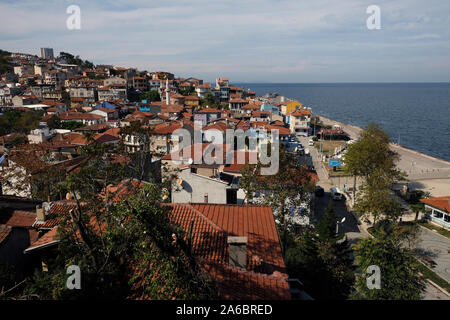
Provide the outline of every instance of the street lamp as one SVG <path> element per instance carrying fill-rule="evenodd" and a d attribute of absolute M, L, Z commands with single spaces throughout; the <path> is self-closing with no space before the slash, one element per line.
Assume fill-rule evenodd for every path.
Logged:
<path fill-rule="evenodd" d="M 338 234 L 338 232 L 339 224 L 343 224 L 345 222 L 346 218 L 345 217 L 339 222 L 340 221 L 336 221 L 336 234 Z"/>

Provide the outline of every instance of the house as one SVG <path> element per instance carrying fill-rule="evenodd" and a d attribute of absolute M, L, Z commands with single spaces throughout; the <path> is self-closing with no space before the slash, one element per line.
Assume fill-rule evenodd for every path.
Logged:
<path fill-rule="evenodd" d="M 105 86 L 101 88 L 98 88 L 98 98 L 100 101 L 103 100 L 111 100 L 126 99 L 127 97 L 127 89 L 126 85 L 120 84 L 110 84 L 112 85 Z"/>
<path fill-rule="evenodd" d="M 31 130 L 30 134 L 28 134 L 28 140 L 30 144 L 38 144 L 47 141 L 56 135 L 56 131 L 51 129 L 45 125 L 40 125 L 35 129 Z"/>
<path fill-rule="evenodd" d="M 132 87 L 137 90 L 140 90 L 141 92 L 149 90 L 148 89 L 148 82 L 146 78 L 145 77 L 135 76 L 133 77 L 128 79 L 127 81 L 128 87 Z"/>
<path fill-rule="evenodd" d="M 426 199 L 419 200 L 424 203 L 427 214 L 431 221 L 436 224 L 447 229 L 450 229 L 450 196 L 445 196 L 441 197 L 434 197 Z"/>
<path fill-rule="evenodd" d="M 261 111 L 257 110 L 259 111 L 252 111 L 250 121 L 263 122 L 270 122 L 272 119 L 272 112 L 270 111 Z"/>
<path fill-rule="evenodd" d="M 177 129 L 184 128 L 189 128 L 190 132 L 193 131 L 192 127 L 186 125 L 180 121 L 175 121 L 171 122 L 166 122 L 156 125 L 153 130 L 150 131 L 150 152 L 154 152 L 160 154 L 165 154 L 173 150 L 178 147 L 179 140 L 178 136 L 173 134 Z"/>
<path fill-rule="evenodd" d="M 238 178 L 234 176 L 218 172 L 219 164 L 190 164 L 192 165 L 183 166 L 177 176 L 178 178 L 176 183 L 172 185 L 172 203 L 204 203 L 227 204 L 237 204 Z"/>
<path fill-rule="evenodd" d="M 278 107 L 267 102 L 265 102 L 261 105 L 260 110 L 263 111 L 268 111 L 274 114 L 278 115 L 279 113 L 279 109 Z"/>
<path fill-rule="evenodd" d="M 207 84 L 202 84 L 195 87 L 195 90 L 199 98 L 205 98 L 206 94 L 211 92 L 211 88 L 210 83 L 205 83 Z"/>
<path fill-rule="evenodd" d="M 15 74 L 19 76 L 20 77 L 27 74 L 34 74 L 34 66 L 30 64 L 25 64 L 18 66 L 14 66 L 13 70 Z"/>
<path fill-rule="evenodd" d="M 92 103 L 98 101 L 98 95 L 97 86 L 90 85 L 86 85 L 84 86 L 70 87 L 70 96 L 71 100 L 74 98 L 83 98 L 84 100 Z"/>
<path fill-rule="evenodd" d="M 36 96 L 32 95 L 19 95 L 12 98 L 12 102 L 14 106 L 32 105 L 40 103 L 39 102 L 39 100 Z"/>
<path fill-rule="evenodd" d="M 235 87 L 237 86 L 230 85 L 229 88 L 229 92 L 230 98 L 236 99 L 243 98 L 243 88 Z"/>
<path fill-rule="evenodd" d="M 287 115 L 287 122 L 291 131 L 291 133 L 301 136 L 308 136 L 310 127 L 311 117 L 311 112 L 308 110 L 303 109 L 299 109 L 293 112 L 292 112 Z"/>
<path fill-rule="evenodd" d="M 236 110 L 240 111 L 241 110 L 243 106 L 247 105 L 250 102 L 246 100 L 241 98 L 235 98 L 229 100 L 229 109 L 232 110 L 236 111 Z"/>
<path fill-rule="evenodd" d="M 201 109 L 194 112 L 194 123 L 196 123 L 200 124 L 204 126 L 210 122 L 221 117 L 221 110 L 214 108 L 203 108 L 205 109 Z"/>
<path fill-rule="evenodd" d="M 199 100 L 200 100 L 198 96 L 185 96 L 185 98 L 184 103 L 185 107 L 189 108 L 192 110 L 198 108 L 199 104 Z"/>
<path fill-rule="evenodd" d="M 36 218 L 36 210 L 32 207 L 28 206 L 25 208 L 18 208 L 15 206 L 8 205 L 0 210 L 0 264 L 7 264 L 14 267 L 16 271 L 24 273 L 23 272 L 31 271 L 37 264 L 37 260 L 35 256 L 27 255 L 24 254 L 24 250 L 28 248 L 30 244 L 37 240 L 38 236 L 38 231 L 32 226 Z M 7 196 L 0 196 L 0 204 L 4 198 L 17 198 L 19 197 Z"/>
<path fill-rule="evenodd" d="M 167 117 L 176 117 L 180 116 L 184 109 L 184 107 L 183 105 L 175 104 L 161 104 L 161 109 L 160 114 Z"/>
<path fill-rule="evenodd" d="M 66 112 L 58 115 L 59 119 L 63 122 L 67 122 L 72 121 L 82 122 L 85 125 L 92 125 L 106 122 L 105 117 L 101 115 L 90 113 L 70 112 Z"/>
<path fill-rule="evenodd" d="M 114 76 L 103 80 L 103 85 L 106 87 L 113 85 L 119 85 L 126 86 L 127 84 L 127 80 L 123 78 L 115 76 Z"/>
<path fill-rule="evenodd" d="M 241 109 L 245 114 L 250 115 L 254 111 L 259 111 L 261 110 L 261 106 L 258 104 L 250 103 L 241 107 Z"/>
<path fill-rule="evenodd" d="M 140 111 L 135 111 L 134 113 L 130 114 L 127 115 L 122 122 L 123 124 L 128 125 L 133 122 L 138 121 L 143 125 L 148 125 L 155 118 L 154 114 L 150 112 Z"/>
<path fill-rule="evenodd" d="M 109 121 L 116 120 L 119 118 L 118 110 L 114 109 L 104 108 L 97 108 L 89 113 L 94 114 L 96 114 L 101 116 L 105 118 L 105 121 Z"/>
<path fill-rule="evenodd" d="M 286 268 L 282 254 L 281 247 L 271 208 L 266 206 L 244 205 L 204 204 L 170 204 L 170 219 L 188 233 L 194 225 L 191 242 L 193 254 L 202 261 L 205 269 L 217 284 L 220 299 L 246 300 L 281 299 L 291 299 Z"/>
<path fill-rule="evenodd" d="M 49 70 L 51 71 L 47 71 L 44 75 L 44 83 L 47 84 L 54 85 L 56 89 L 61 89 L 67 77 L 67 73 L 66 72 L 62 72 L 58 70 Z"/>
<path fill-rule="evenodd" d="M 296 110 L 299 110 L 303 108 L 303 105 L 299 102 L 295 100 L 293 101 L 284 102 L 281 106 L 281 112 L 282 114 L 287 116 L 288 115 Z"/>

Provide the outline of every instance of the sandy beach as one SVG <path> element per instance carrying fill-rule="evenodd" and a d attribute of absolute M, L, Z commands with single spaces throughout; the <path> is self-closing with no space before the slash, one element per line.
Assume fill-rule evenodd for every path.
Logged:
<path fill-rule="evenodd" d="M 392 143 L 391 148 L 400 154 L 400 160 L 398 164 L 398 168 L 407 173 L 408 184 L 411 189 L 421 189 L 430 192 L 432 196 L 445 196 L 450 195 L 450 162 L 413 150 Z M 358 136 L 362 128 L 337 121 L 321 116 L 319 116 L 321 121 L 327 125 L 338 125 L 342 127 L 345 132 L 349 135 L 351 139 L 357 139 Z"/>

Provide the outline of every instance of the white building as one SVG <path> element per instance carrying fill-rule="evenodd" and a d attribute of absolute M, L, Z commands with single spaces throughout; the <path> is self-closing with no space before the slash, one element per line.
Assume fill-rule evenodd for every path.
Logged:
<path fill-rule="evenodd" d="M 46 141 L 56 135 L 56 132 L 45 125 L 41 125 L 36 128 L 37 129 L 31 130 L 31 131 L 29 135 L 27 136 L 30 144 L 38 144 Z"/>

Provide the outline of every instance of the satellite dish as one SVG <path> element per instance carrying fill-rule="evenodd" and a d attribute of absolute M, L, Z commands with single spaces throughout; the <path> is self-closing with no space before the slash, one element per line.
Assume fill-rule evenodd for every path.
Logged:
<path fill-rule="evenodd" d="M 50 203 L 46 202 L 44 202 L 42 203 L 42 207 L 44 211 L 44 212 L 48 212 L 50 209 Z"/>
<path fill-rule="evenodd" d="M 66 200 L 70 200 L 71 198 L 71 196 L 69 192 L 66 194 Z"/>
<path fill-rule="evenodd" d="M 193 159 L 191 157 L 190 159 L 189 157 L 188 162 L 189 165 L 193 163 Z"/>
<path fill-rule="evenodd" d="M 341 223 L 344 223 L 346 219 L 345 216 L 341 221 Z"/>

